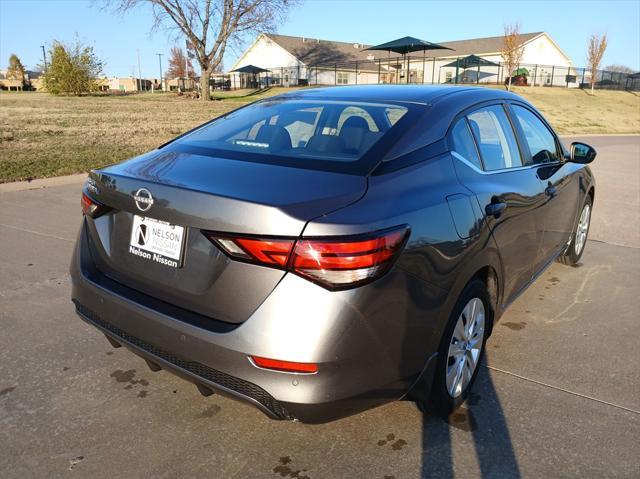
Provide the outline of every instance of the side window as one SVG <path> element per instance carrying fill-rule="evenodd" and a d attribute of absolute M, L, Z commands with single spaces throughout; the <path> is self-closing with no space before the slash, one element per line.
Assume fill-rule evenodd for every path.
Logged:
<path fill-rule="evenodd" d="M 521 106 L 513 105 L 512 110 L 515 114 L 524 133 L 534 164 L 546 163 L 559 161 L 557 146 L 553 135 L 542 121 L 531 111 Z"/>
<path fill-rule="evenodd" d="M 485 169 L 488 171 L 523 166 L 522 160 L 511 125 L 502 106 L 496 105 L 475 111 L 468 116 L 469 125 L 476 140 Z"/>
<path fill-rule="evenodd" d="M 452 131 L 453 147 L 454 151 L 476 166 L 478 168 L 482 170 L 482 165 L 472 136 L 469 130 L 466 119 L 463 118 L 457 122 Z"/>
<path fill-rule="evenodd" d="M 391 126 L 395 125 L 395 123 L 401 119 L 407 111 L 407 109 L 403 107 L 389 107 L 385 109 L 385 114 L 390 125 Z"/>

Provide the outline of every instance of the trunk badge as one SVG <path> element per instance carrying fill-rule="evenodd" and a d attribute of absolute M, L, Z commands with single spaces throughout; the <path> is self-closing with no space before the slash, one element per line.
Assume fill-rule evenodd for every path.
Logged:
<path fill-rule="evenodd" d="M 133 196 L 137 207 L 140 211 L 144 212 L 150 209 L 154 202 L 153 198 L 149 190 L 145 188 L 139 188 Z"/>

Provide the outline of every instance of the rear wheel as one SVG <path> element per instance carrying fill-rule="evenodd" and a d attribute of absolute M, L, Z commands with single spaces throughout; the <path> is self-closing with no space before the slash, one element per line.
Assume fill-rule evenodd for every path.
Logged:
<path fill-rule="evenodd" d="M 467 397 L 477 375 L 479 363 L 482 357 L 492 313 L 491 305 L 485 284 L 480 280 L 473 280 L 463 291 L 453 311 L 446 328 L 440 345 L 430 404 L 418 403 L 421 409 L 435 412 L 446 417 L 462 404 Z"/>
<path fill-rule="evenodd" d="M 570 242 L 566 251 L 559 259 L 561 263 L 569 265 L 576 265 L 580 260 L 585 248 L 589 230 L 592 208 L 592 200 L 590 195 L 587 196 L 575 229 Z"/>

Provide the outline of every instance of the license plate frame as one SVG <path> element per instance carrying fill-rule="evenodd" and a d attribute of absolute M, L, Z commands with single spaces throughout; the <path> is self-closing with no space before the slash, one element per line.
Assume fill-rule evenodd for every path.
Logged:
<path fill-rule="evenodd" d="M 158 263 L 173 268 L 181 268 L 183 264 L 187 230 L 185 226 L 176 225 L 163 221 L 138 215 L 133 215 L 128 248 L 129 253 L 142 259 Z"/>

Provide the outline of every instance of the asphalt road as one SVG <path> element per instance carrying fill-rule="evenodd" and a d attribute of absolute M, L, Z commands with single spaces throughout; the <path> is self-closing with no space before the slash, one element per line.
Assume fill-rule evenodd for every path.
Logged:
<path fill-rule="evenodd" d="M 447 421 L 422 415 L 410 402 L 393 403 L 337 422 L 316 426 L 270 421 L 254 408 L 218 396 L 202 397 L 193 386 L 165 372 L 151 373 L 142 360 L 123 349 L 112 349 L 102 335 L 76 318 L 69 300 L 68 264 L 80 218 L 79 182 L 26 191 L 0 192 L 0 475 L 5 478 L 72 477 L 349 478 L 496 477 L 640 477 L 640 359 L 638 314 L 640 301 L 640 137 L 630 137 L 596 137 L 585 139 L 600 150 L 594 166 L 598 184 L 591 236 L 580 267 L 572 268 L 555 264 L 508 310 L 489 341 L 487 356 L 469 402 Z"/>

